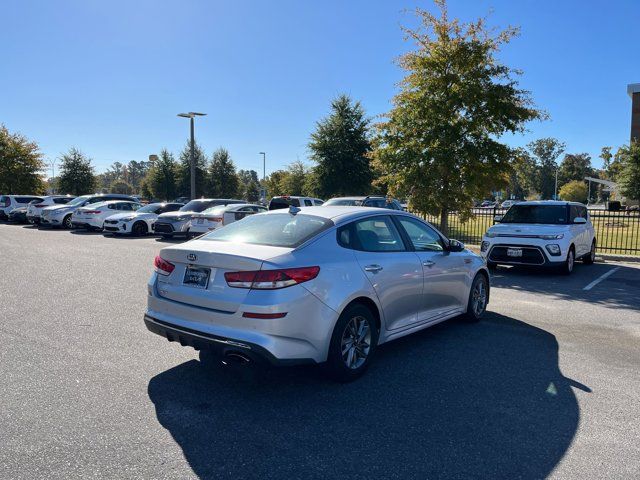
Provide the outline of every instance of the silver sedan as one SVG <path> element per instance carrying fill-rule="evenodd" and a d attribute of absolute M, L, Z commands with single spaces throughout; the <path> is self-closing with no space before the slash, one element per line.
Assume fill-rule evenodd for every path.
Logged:
<path fill-rule="evenodd" d="M 457 241 L 448 239 L 429 224 L 406 212 L 363 207 L 293 207 L 252 216 L 189 242 L 164 248 L 155 259 L 155 270 L 148 285 L 148 307 L 144 318 L 148 329 L 171 340 L 199 349 L 202 363 L 213 363 L 223 359 L 240 363 L 263 362 L 278 365 L 322 362 L 337 380 L 348 381 L 359 377 L 371 362 L 379 345 L 460 315 L 472 321 L 478 321 L 485 311 L 489 298 L 489 276 L 484 260 Z"/>

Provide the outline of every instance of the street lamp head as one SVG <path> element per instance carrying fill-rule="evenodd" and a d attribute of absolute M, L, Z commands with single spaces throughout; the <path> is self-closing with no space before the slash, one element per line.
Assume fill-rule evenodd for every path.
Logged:
<path fill-rule="evenodd" d="M 266 154 L 265 152 L 259 152 L 259 154 L 263 155 L 267 155 Z"/>
<path fill-rule="evenodd" d="M 185 118 L 193 118 L 196 116 L 205 116 L 208 114 L 204 113 L 193 112 L 189 112 L 187 113 L 181 113 L 177 114 L 177 116 Z"/>

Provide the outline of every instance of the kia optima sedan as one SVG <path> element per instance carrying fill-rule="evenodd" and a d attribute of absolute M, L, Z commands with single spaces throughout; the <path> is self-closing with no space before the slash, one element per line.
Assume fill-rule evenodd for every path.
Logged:
<path fill-rule="evenodd" d="M 205 364 L 218 364 L 221 357 L 242 363 L 265 362 L 275 365 L 322 363 L 340 381 L 353 380 L 363 373 L 375 355 L 377 346 L 462 314 L 470 320 L 478 320 L 484 314 L 489 298 L 489 277 L 484 261 L 457 241 L 448 239 L 429 224 L 408 213 L 367 207 L 292 207 L 251 216 L 186 243 L 163 248 L 155 259 L 155 270 L 148 284 L 148 306 L 144 319 L 148 329 L 168 339 L 200 349 L 200 360 Z"/>

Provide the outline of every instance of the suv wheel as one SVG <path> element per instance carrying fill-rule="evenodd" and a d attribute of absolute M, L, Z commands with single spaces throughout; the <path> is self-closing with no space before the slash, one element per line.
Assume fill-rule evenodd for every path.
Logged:
<path fill-rule="evenodd" d="M 63 218 L 63 227 L 67 229 L 71 229 L 72 228 L 72 224 L 71 221 L 72 215 L 70 214 Z"/>
<path fill-rule="evenodd" d="M 359 378 L 366 370 L 375 352 L 378 339 L 378 331 L 373 313 L 368 308 L 360 304 L 355 304 L 344 310 L 336 324 L 332 336 L 326 365 L 330 375 L 335 379 L 341 382 L 348 382 Z"/>
<path fill-rule="evenodd" d="M 570 275 L 573 271 L 575 263 L 575 251 L 573 246 L 570 247 L 570 248 L 563 266 L 561 267 L 562 273 L 567 274 L 565 275 Z"/>
<path fill-rule="evenodd" d="M 596 240 L 594 239 L 592 243 L 590 251 L 587 255 L 583 257 L 583 263 L 589 265 L 594 263 L 595 261 L 596 249 Z"/>
<path fill-rule="evenodd" d="M 141 236 L 146 234 L 148 229 L 145 222 L 135 222 L 132 228 L 132 234 L 135 236 Z"/>

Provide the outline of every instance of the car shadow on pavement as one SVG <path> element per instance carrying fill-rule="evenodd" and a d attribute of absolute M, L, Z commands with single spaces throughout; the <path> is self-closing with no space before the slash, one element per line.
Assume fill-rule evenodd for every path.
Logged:
<path fill-rule="evenodd" d="M 527 292 L 543 294 L 550 298 L 557 298 L 567 300 L 602 304 L 619 308 L 640 309 L 640 298 L 637 294 L 637 285 L 640 285 L 640 268 L 635 268 L 619 263 L 597 263 L 589 266 L 577 264 L 572 275 L 568 276 L 540 269 L 521 267 L 500 267 L 492 273 L 492 287 L 511 289 Z M 583 289 L 599 277 L 613 269 L 618 269 L 603 282 L 588 290 Z"/>
<path fill-rule="evenodd" d="M 590 391 L 587 387 L 564 377 L 558 367 L 558 343 L 552 334 L 512 318 L 489 312 L 484 321 L 473 325 L 455 319 L 381 347 L 375 362 L 365 376 L 352 384 L 336 384 L 325 378 L 316 367 L 274 369 L 253 380 L 219 370 L 206 370 L 197 360 L 185 362 L 152 378 L 147 390 L 161 425 L 169 431 L 182 450 L 194 473 L 202 478 L 428 478 L 542 478 L 548 475 L 562 458 L 578 428 L 579 408 L 572 387 Z"/>

